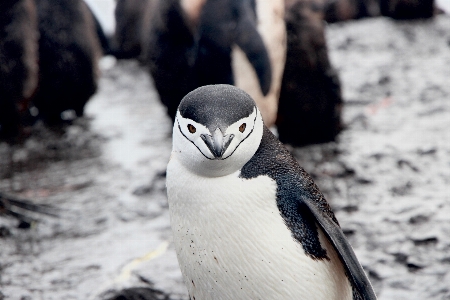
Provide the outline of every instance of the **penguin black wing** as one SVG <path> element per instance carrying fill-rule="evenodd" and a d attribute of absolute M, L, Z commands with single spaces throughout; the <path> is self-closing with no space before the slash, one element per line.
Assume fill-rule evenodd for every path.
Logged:
<path fill-rule="evenodd" d="M 234 84 L 234 80 L 231 65 L 231 53 L 233 44 L 237 44 L 243 51 L 256 72 L 262 93 L 265 95 L 269 92 L 271 84 L 272 74 L 271 66 L 267 50 L 262 39 L 256 27 L 256 3 L 252 0 L 219 0 L 217 1 L 207 1 L 203 8 L 200 23 L 200 34 L 198 55 L 196 64 L 200 85 L 223 83 L 228 84 Z"/>
<path fill-rule="evenodd" d="M 328 260 L 327 251 L 321 247 L 317 225 L 318 224 L 331 242 L 342 262 L 352 286 L 354 299 L 371 300 L 377 299 L 369 281 L 355 255 L 329 205 L 311 178 L 299 165 L 295 159 L 265 126 L 261 143 L 258 150 L 252 158 L 241 170 L 240 177 L 247 179 L 255 178 L 259 176 L 268 176 L 277 182 L 277 205 L 281 215 L 292 234 L 293 238 L 299 242 L 308 256 L 315 260 Z"/>
<path fill-rule="evenodd" d="M 248 59 L 254 68 L 256 72 L 260 86 L 263 95 L 267 95 L 270 90 L 271 84 L 272 72 L 268 53 L 261 36 L 258 32 L 255 25 L 251 20 L 247 17 L 237 24 L 237 29 L 236 44 L 244 51 Z"/>
<path fill-rule="evenodd" d="M 364 300 L 375 300 L 377 299 L 372 287 L 353 250 L 346 238 L 340 226 L 336 223 L 319 209 L 314 202 L 309 199 L 304 199 L 303 203 L 307 206 L 334 247 L 337 253 L 344 265 L 347 271 L 347 275 L 351 281 L 353 286 Z"/>

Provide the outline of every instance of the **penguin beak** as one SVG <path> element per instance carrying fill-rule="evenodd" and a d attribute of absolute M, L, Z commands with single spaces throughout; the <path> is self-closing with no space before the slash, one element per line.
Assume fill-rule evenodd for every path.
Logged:
<path fill-rule="evenodd" d="M 231 134 L 227 135 L 223 135 L 222 131 L 218 128 L 217 128 L 212 135 L 209 135 L 201 134 L 201 137 L 204 142 L 213 155 L 214 155 L 215 159 L 220 159 L 227 149 L 235 135 Z"/>

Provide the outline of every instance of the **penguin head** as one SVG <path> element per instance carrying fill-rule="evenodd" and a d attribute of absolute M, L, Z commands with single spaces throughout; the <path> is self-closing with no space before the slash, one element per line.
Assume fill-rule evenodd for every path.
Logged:
<path fill-rule="evenodd" d="M 261 115 L 252 98 L 246 93 L 240 89 L 230 85 L 208 85 L 196 89 L 185 96 L 180 103 L 174 123 L 173 134 L 173 149 L 182 164 L 191 171 L 201 176 L 212 177 L 224 176 L 238 171 L 251 159 L 258 148 L 262 138 L 264 125 Z"/>

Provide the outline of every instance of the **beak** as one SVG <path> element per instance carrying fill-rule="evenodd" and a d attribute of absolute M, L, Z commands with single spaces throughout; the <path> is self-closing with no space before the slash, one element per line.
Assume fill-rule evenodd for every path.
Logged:
<path fill-rule="evenodd" d="M 202 134 L 201 137 L 202 139 L 205 143 L 208 148 L 214 156 L 215 159 L 218 159 L 222 157 L 234 137 L 234 135 L 233 134 L 227 135 L 224 136 L 222 132 L 218 127 L 214 132 L 213 135 L 208 135 Z"/>

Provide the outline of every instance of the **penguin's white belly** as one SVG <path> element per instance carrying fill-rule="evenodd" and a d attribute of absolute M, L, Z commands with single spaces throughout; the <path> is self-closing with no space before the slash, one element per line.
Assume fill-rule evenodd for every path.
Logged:
<path fill-rule="evenodd" d="M 327 251 L 330 260 L 314 260 L 306 255 L 301 245 L 293 239 L 280 214 L 276 204 L 276 184 L 274 180 L 264 176 L 249 180 L 239 178 L 237 173 L 222 177 L 210 178 L 197 176 L 183 167 L 173 156 L 167 168 L 167 187 L 172 228 L 176 250 L 181 270 L 191 298 L 196 300 L 215 299 L 262 299 L 266 300 L 295 299 L 352 299 L 351 287 L 340 262 L 334 250 L 320 231 L 321 244 Z"/>

